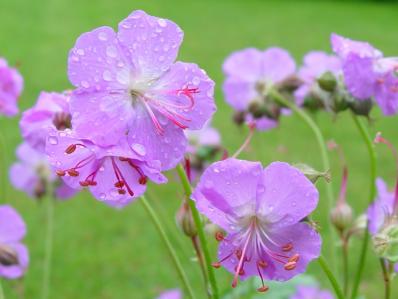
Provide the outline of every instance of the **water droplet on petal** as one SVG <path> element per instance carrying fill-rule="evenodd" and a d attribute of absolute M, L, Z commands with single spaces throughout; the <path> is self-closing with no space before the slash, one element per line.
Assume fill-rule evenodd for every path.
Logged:
<path fill-rule="evenodd" d="M 112 80 L 112 76 L 110 72 L 111 71 L 106 70 L 103 72 L 103 76 L 102 76 L 105 81 L 110 81 Z"/>
<path fill-rule="evenodd" d="M 138 143 L 133 143 L 135 144 L 132 144 L 131 148 L 138 154 L 142 156 L 144 156 L 146 153 L 145 147 L 142 145 Z"/>
<path fill-rule="evenodd" d="M 109 57 L 113 58 L 117 57 L 117 49 L 113 46 L 108 46 L 106 49 L 106 55 Z"/>
<path fill-rule="evenodd" d="M 107 39 L 107 35 L 106 33 L 101 31 L 100 33 L 99 31 L 98 38 L 98 39 L 102 41 L 106 41 Z"/>
<path fill-rule="evenodd" d="M 53 136 L 51 136 L 48 138 L 48 142 L 53 145 L 57 145 L 58 144 L 58 140 L 57 137 Z"/>
<path fill-rule="evenodd" d="M 159 26 L 164 27 L 168 26 L 167 25 L 167 24 L 166 20 L 159 18 L 158 21 Z"/>

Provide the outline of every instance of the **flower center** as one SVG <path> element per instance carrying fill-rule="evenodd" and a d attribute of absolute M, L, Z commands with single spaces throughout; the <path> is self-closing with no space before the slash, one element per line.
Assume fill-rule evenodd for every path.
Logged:
<path fill-rule="evenodd" d="M 294 245 L 291 241 L 281 244 L 273 238 L 267 229 L 266 224 L 256 217 L 258 216 L 251 216 L 249 221 L 245 220 L 248 224 L 242 227 L 241 231 L 229 238 L 225 238 L 219 231 L 216 235 L 216 241 L 225 242 L 232 246 L 233 250 L 220 260 L 212 265 L 216 268 L 219 268 L 223 262 L 237 258 L 238 262 L 235 268 L 235 273 L 231 287 L 236 287 L 238 282 L 239 276 L 245 275 L 245 264 L 251 262 L 255 262 L 258 274 L 261 279 L 262 284 L 258 291 L 263 292 L 267 291 L 268 287 L 264 283 L 263 274 L 264 270 L 268 267 L 270 262 L 278 263 L 283 265 L 284 270 L 289 271 L 294 270 L 300 257 L 298 253 L 291 253 L 294 249 Z"/>
<path fill-rule="evenodd" d="M 200 93 L 198 88 L 192 88 L 186 87 L 181 89 L 171 90 L 164 90 L 148 91 L 146 92 L 132 87 L 129 91 L 131 102 L 133 107 L 140 103 L 145 107 L 154 125 L 156 132 L 160 135 L 164 134 L 164 129 L 162 125 L 159 121 L 157 115 L 161 115 L 182 129 L 186 129 L 188 127 L 186 123 L 191 120 L 183 114 L 193 109 L 195 101 L 194 98 L 194 94 Z"/>

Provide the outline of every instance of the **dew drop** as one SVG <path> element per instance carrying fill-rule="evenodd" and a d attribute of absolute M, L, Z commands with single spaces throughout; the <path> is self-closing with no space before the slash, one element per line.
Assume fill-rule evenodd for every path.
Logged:
<path fill-rule="evenodd" d="M 167 25 L 167 24 L 166 20 L 160 18 L 159 20 L 158 18 L 158 22 L 159 26 L 164 27 L 168 26 Z"/>
<path fill-rule="evenodd" d="M 99 32 L 98 37 L 98 39 L 102 41 L 106 41 L 107 39 L 108 38 L 106 33 L 104 32 Z"/>
<path fill-rule="evenodd" d="M 112 79 L 112 77 L 110 71 L 106 70 L 104 71 L 102 76 L 105 81 L 111 81 Z"/>
<path fill-rule="evenodd" d="M 137 143 L 133 143 L 135 144 L 132 144 L 131 148 L 138 154 L 142 156 L 144 156 L 146 153 L 145 147 L 141 144 Z"/>
<path fill-rule="evenodd" d="M 90 86 L 88 82 L 86 81 L 81 81 L 81 86 L 84 88 L 88 88 Z"/>
<path fill-rule="evenodd" d="M 113 46 L 108 46 L 106 49 L 106 55 L 109 57 L 113 58 L 117 57 L 117 49 Z"/>
<path fill-rule="evenodd" d="M 85 55 L 85 51 L 82 49 L 78 49 L 77 48 L 76 53 L 81 56 Z"/>
<path fill-rule="evenodd" d="M 200 78 L 199 78 L 195 76 L 192 80 L 192 84 L 196 86 L 200 84 Z"/>
<path fill-rule="evenodd" d="M 51 136 L 48 138 L 48 142 L 53 145 L 57 145 L 58 144 L 58 140 L 57 137 L 53 136 Z"/>

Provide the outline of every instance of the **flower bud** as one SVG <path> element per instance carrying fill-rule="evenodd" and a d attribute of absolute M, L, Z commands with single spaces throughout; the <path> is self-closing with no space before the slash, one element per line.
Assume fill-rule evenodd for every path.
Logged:
<path fill-rule="evenodd" d="M 331 180 L 330 170 L 324 172 L 318 171 L 306 164 L 300 163 L 296 163 L 298 164 L 294 164 L 294 167 L 301 171 L 312 183 L 314 183 L 320 178 L 324 178 L 326 182 L 330 182 Z"/>
<path fill-rule="evenodd" d="M 391 262 L 395 263 L 398 262 L 398 224 L 395 222 L 388 225 L 377 234 L 373 238 L 373 244 L 376 252 L 379 256 L 384 258 Z"/>
<path fill-rule="evenodd" d="M 330 72 L 325 72 L 322 76 L 317 79 L 318 83 L 322 90 L 329 92 L 333 92 L 335 90 L 337 83 L 336 77 Z"/>
<path fill-rule="evenodd" d="M 5 266 L 10 266 L 18 264 L 18 258 L 17 253 L 14 249 L 9 246 L 1 244 L 0 245 L 0 265 Z"/>
<path fill-rule="evenodd" d="M 245 121 L 246 116 L 246 112 L 240 111 L 236 111 L 233 116 L 233 121 L 238 125 L 242 125 Z"/>
<path fill-rule="evenodd" d="M 358 217 L 355 220 L 349 231 L 349 235 L 355 236 L 362 237 L 366 229 L 367 225 L 367 215 L 365 214 L 363 214 Z"/>
<path fill-rule="evenodd" d="M 265 104 L 259 101 L 252 101 L 249 105 L 248 110 L 253 116 L 255 118 L 260 118 L 266 114 L 267 113 Z"/>
<path fill-rule="evenodd" d="M 332 224 L 340 231 L 343 231 L 349 228 L 352 223 L 353 219 L 353 212 L 351 207 L 346 203 L 341 203 L 343 204 L 337 204 L 337 206 L 333 209 L 332 210 L 330 215 Z"/>
<path fill-rule="evenodd" d="M 364 116 L 369 116 L 369 114 L 373 105 L 372 100 L 370 99 L 365 99 L 367 100 L 358 101 L 360 100 L 355 100 L 349 103 L 349 106 L 352 111 L 357 115 Z"/>
<path fill-rule="evenodd" d="M 184 233 L 186 235 L 190 237 L 193 237 L 197 235 L 197 229 L 193 219 L 191 211 L 189 205 L 184 201 L 181 206 L 176 215 L 176 220 L 177 224 Z"/>

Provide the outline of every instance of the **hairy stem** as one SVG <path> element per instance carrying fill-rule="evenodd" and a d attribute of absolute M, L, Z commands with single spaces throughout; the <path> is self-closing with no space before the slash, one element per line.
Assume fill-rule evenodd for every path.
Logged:
<path fill-rule="evenodd" d="M 376 194 L 375 182 L 376 178 L 376 155 L 373 142 L 366 129 L 362 122 L 358 118 L 354 113 L 351 113 L 354 122 L 358 130 L 366 145 L 369 156 L 370 165 L 369 176 L 369 193 L 368 202 L 369 204 L 373 201 Z M 367 222 L 365 233 L 362 244 L 358 262 L 357 271 L 355 275 L 353 284 L 352 288 L 351 299 L 355 299 L 357 296 L 359 285 L 361 280 L 366 259 L 367 252 L 370 236 L 368 231 L 368 227 L 369 223 Z"/>
<path fill-rule="evenodd" d="M 211 294 L 208 291 L 208 285 L 209 283 L 206 268 L 201 250 L 199 243 L 198 237 L 197 236 L 193 236 L 192 238 L 191 236 L 192 243 L 196 253 L 201 270 L 203 277 L 204 284 L 209 298 L 211 298 Z"/>
<path fill-rule="evenodd" d="M 318 260 L 319 263 L 322 269 L 326 275 L 330 282 L 338 299 L 343 299 L 345 298 L 340 286 L 336 278 L 333 274 L 328 265 L 324 257 L 322 256 L 320 256 Z"/>
<path fill-rule="evenodd" d="M 194 221 L 197 228 L 200 243 L 205 260 L 208 277 L 210 284 L 211 290 L 211 294 L 212 298 L 217 299 L 219 298 L 217 285 L 216 281 L 213 267 L 211 265 L 211 258 L 204 230 L 202 221 L 199 214 L 198 210 L 196 209 L 195 202 L 190 199 L 192 193 L 192 189 L 190 184 L 186 173 L 182 165 L 180 163 L 177 167 L 177 171 L 181 181 L 189 203 Z"/>
<path fill-rule="evenodd" d="M 145 197 L 146 196 L 141 196 L 141 201 L 143 205 L 154 224 L 158 232 L 166 246 L 173 261 L 174 265 L 183 284 L 185 288 L 188 293 L 190 298 L 194 299 L 195 297 L 193 290 L 189 282 L 186 274 L 179 259 L 175 250 L 163 227 L 162 223 L 160 222 L 159 218 Z"/>
<path fill-rule="evenodd" d="M 380 263 L 382 271 L 384 284 L 385 290 L 385 299 L 390 299 L 391 297 L 391 285 L 390 272 L 388 268 L 384 259 L 380 258 Z"/>
<path fill-rule="evenodd" d="M 298 107 L 293 103 L 285 98 L 278 92 L 276 90 L 272 90 L 270 94 L 272 98 L 280 104 L 289 108 L 297 114 L 307 125 L 312 131 L 315 137 L 319 147 L 323 166 L 323 171 L 330 171 L 330 162 L 328 156 L 327 148 L 325 140 L 319 128 L 310 116 L 302 109 Z M 333 229 L 332 225 L 327 225 L 333 246 L 330 246 L 330 252 L 331 264 L 335 266 L 336 256 L 336 250 L 334 250 L 334 246 L 336 243 L 336 234 Z M 326 190 L 328 201 L 328 210 L 331 211 L 333 207 L 334 203 L 334 198 L 332 184 L 328 183 L 326 185 Z"/>
<path fill-rule="evenodd" d="M 343 279 L 344 283 L 343 285 L 344 291 L 344 295 L 347 296 L 348 294 L 349 276 L 348 257 L 349 253 L 348 248 L 348 241 L 343 235 L 342 239 L 343 245 L 342 243 L 342 248 L 343 268 Z"/>

